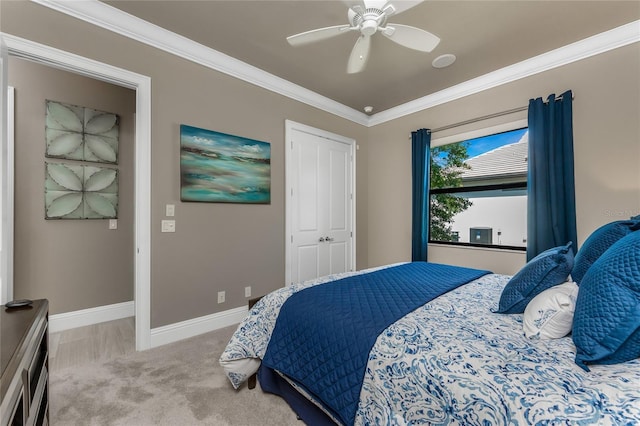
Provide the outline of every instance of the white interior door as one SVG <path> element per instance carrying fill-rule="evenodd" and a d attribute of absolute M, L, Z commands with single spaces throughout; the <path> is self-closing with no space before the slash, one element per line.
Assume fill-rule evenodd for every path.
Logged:
<path fill-rule="evenodd" d="M 331 274 L 354 270 L 355 253 L 354 240 L 354 169 L 353 152 L 355 141 L 306 126 L 287 121 L 287 180 L 289 192 L 287 203 L 287 283 L 291 284 Z"/>

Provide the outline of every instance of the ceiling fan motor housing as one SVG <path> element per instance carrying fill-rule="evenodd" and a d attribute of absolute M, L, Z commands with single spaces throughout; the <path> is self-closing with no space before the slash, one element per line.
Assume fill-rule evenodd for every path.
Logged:
<path fill-rule="evenodd" d="M 360 30 L 363 35 L 369 36 L 374 35 L 378 28 L 378 24 L 377 21 L 373 20 L 364 20 L 364 22 L 363 22 Z"/>
<path fill-rule="evenodd" d="M 374 35 L 376 31 L 385 24 L 387 18 L 386 14 L 383 10 L 375 8 L 368 8 L 362 12 L 362 9 L 358 10 L 349 9 L 349 19 L 353 27 L 359 28 L 362 35 L 369 36 Z"/>

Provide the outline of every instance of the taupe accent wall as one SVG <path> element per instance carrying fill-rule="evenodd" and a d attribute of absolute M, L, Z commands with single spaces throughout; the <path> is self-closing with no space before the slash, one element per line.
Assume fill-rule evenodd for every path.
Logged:
<path fill-rule="evenodd" d="M 434 128 L 528 104 L 528 98 L 575 90 L 574 122 L 579 240 L 583 240 L 597 226 L 615 218 L 619 212 L 640 214 L 640 125 L 639 44 L 635 44 L 380 125 L 367 128 L 252 85 L 29 2 L 1 2 L 1 23 L 2 31 L 146 75 L 152 78 L 152 147 L 151 324 L 153 328 L 245 305 L 244 287 L 251 285 L 256 296 L 284 285 L 285 243 L 284 121 L 288 119 L 355 139 L 360 147 L 356 157 L 357 219 L 357 269 L 410 259 L 411 208 L 410 131 L 424 127 Z M 272 200 L 270 205 L 248 205 L 180 203 L 179 196 L 179 124 L 186 124 L 272 143 Z M 525 254 L 430 247 L 430 260 L 490 268 L 497 272 L 513 273 L 523 264 Z M 159 233 L 166 203 L 176 204 L 176 234 Z M 477 124 L 477 127 L 524 118 L 525 114 Z M 227 303 L 217 304 L 217 291 L 226 290 Z"/>
<path fill-rule="evenodd" d="M 578 244 L 582 243 L 595 228 L 613 220 L 627 218 L 640 212 L 640 42 L 567 65 L 370 128 L 368 140 L 368 167 L 381 173 L 369 173 L 369 264 L 373 266 L 409 259 L 411 255 L 411 220 L 410 131 L 422 128 L 435 128 L 527 105 L 530 98 L 545 97 L 552 93 L 559 94 L 570 88 L 574 93 L 573 116 Z M 525 263 L 524 253 L 430 245 L 428 260 L 490 269 L 497 273 L 513 274 Z M 450 130 L 442 134 L 433 134 L 436 138 L 527 118 L 527 111 Z"/>
<path fill-rule="evenodd" d="M 49 298 L 51 315 L 133 300 L 134 288 L 133 188 L 135 91 L 13 57 L 9 57 L 9 84 L 15 88 L 15 163 L 14 298 Z M 59 162 L 60 160 L 45 158 L 45 100 L 52 100 L 118 114 L 120 118 L 119 159 L 117 167 L 119 179 L 118 230 L 108 230 L 108 220 L 99 219 L 73 220 L 45 220 L 44 190 L 45 162 Z"/>
<path fill-rule="evenodd" d="M 356 158 L 357 268 L 367 267 L 367 129 L 352 122 L 169 54 L 30 2 L 1 2 L 0 28 L 5 32 L 151 77 L 152 101 L 151 286 L 151 327 L 155 328 L 247 305 L 243 287 L 251 285 L 254 296 L 261 295 L 285 285 L 285 265 L 284 132 L 287 119 L 355 139 L 360 147 Z M 272 192 L 270 205 L 184 203 L 180 201 L 179 152 L 179 124 L 185 124 L 271 143 L 271 166 Z M 160 233 L 160 227 L 166 204 L 175 204 L 176 233 Z M 217 304 L 217 292 L 226 290 L 226 303 Z"/>

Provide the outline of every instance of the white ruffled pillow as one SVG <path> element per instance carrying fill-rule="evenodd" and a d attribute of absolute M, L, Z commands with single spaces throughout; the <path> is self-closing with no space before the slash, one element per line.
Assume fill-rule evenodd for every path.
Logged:
<path fill-rule="evenodd" d="M 540 293 L 531 300 L 526 307 L 523 318 L 523 326 L 525 335 L 529 338 L 536 339 L 552 339 L 564 337 L 571 331 L 576 301 L 579 289 L 578 285 L 575 282 L 569 281 L 564 283 L 550 288 Z"/>

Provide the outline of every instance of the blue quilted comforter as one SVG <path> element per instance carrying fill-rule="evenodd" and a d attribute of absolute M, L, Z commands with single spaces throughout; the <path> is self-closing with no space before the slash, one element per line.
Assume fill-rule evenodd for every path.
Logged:
<path fill-rule="evenodd" d="M 373 272 L 364 276 L 347 277 L 324 285 L 312 287 L 291 295 L 282 307 L 263 360 L 263 365 L 279 371 L 303 386 L 328 408 L 345 424 L 353 424 L 369 354 L 379 334 L 399 319 L 435 298 L 459 286 L 489 273 L 488 271 L 422 262 L 415 262 Z"/>

